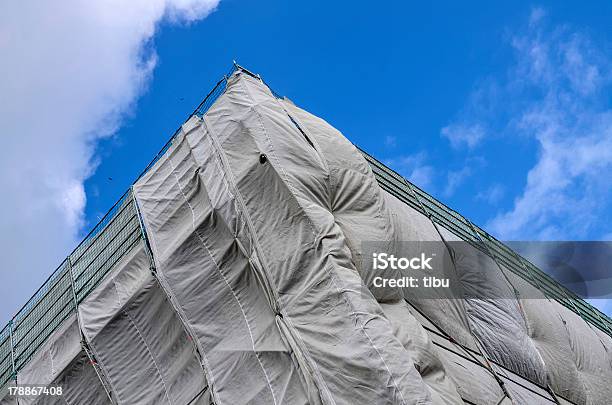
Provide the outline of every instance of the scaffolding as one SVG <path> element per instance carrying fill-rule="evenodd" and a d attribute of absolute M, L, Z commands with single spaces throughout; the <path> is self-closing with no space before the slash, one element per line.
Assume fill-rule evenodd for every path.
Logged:
<path fill-rule="evenodd" d="M 0 387 L 4 387 L 16 378 L 18 372 L 24 367 L 52 333 L 71 315 L 76 313 L 78 306 L 100 282 L 116 263 L 120 260 L 142 239 L 143 234 L 131 190 L 126 191 L 100 221 L 66 259 L 60 265 L 0 332 Z M 460 237 L 539 289 L 547 297 L 557 301 L 580 316 L 584 320 L 612 336 L 612 320 L 607 316 L 550 277 L 534 265 L 463 216 L 445 205 L 364 151 L 359 149 L 369 164 L 380 186 L 400 200 Z M 229 76 L 237 70 L 261 80 L 259 76 L 234 63 L 231 69 L 213 88 L 190 116 L 203 116 L 220 95 L 224 93 Z M 179 128 L 137 178 L 141 178 L 168 149 L 179 132 Z M 274 92 L 275 97 L 282 98 Z"/>

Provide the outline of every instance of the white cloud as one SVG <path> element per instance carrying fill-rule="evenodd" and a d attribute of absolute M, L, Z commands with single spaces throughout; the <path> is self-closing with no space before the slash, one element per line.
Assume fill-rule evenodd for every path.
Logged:
<path fill-rule="evenodd" d="M 468 124 L 459 122 L 461 123 L 457 123 L 451 124 L 441 129 L 441 135 L 447 138 L 450 142 L 453 148 L 458 148 L 465 146 L 470 149 L 471 149 L 478 145 L 485 136 L 485 131 L 482 125 L 478 124 Z"/>
<path fill-rule="evenodd" d="M 465 166 L 459 170 L 453 171 L 449 171 L 447 175 L 447 183 L 443 193 L 444 197 L 449 197 L 453 195 L 457 189 L 459 187 L 463 184 L 472 173 L 472 171 L 469 166 Z"/>
<path fill-rule="evenodd" d="M 446 184 L 442 193 L 444 197 L 452 197 L 458 189 L 465 184 L 469 177 L 482 171 L 488 164 L 486 159 L 481 156 L 471 156 L 463 160 L 463 165 L 461 168 L 453 170 L 448 170 L 446 178 Z"/>
<path fill-rule="evenodd" d="M 2 299 L 0 322 L 7 319 L 39 285 L 75 244 L 83 224 L 83 212 L 86 202 L 83 183 L 95 170 L 95 141 L 113 134 L 150 79 L 157 60 L 151 41 L 158 25 L 163 19 L 177 23 L 189 23 L 205 17 L 216 7 L 218 0 L 186 0 L 82 1 L 45 2 L 24 0 L 0 3 L 0 95 L 0 133 L 2 137 L 2 157 L 0 161 L 0 185 L 3 197 L 0 204 L 0 243 L 3 253 L 1 271 L 0 295 Z"/>
<path fill-rule="evenodd" d="M 434 169 L 428 162 L 428 158 L 426 152 L 420 152 L 415 154 L 397 157 L 385 160 L 385 164 L 398 172 L 413 183 L 422 188 L 430 188 L 434 175 Z"/>
<path fill-rule="evenodd" d="M 482 200 L 492 205 L 499 203 L 504 196 L 505 192 L 505 187 L 500 184 L 494 184 L 487 189 L 483 191 L 478 192 L 475 198 L 478 200 Z"/>
<path fill-rule="evenodd" d="M 516 64 L 509 72 L 510 79 L 503 86 L 506 92 L 503 99 L 508 101 L 506 108 L 514 113 L 507 130 L 535 139 L 539 147 L 537 163 L 528 171 L 524 189 L 515 199 L 511 209 L 498 215 L 489 222 L 487 227 L 500 238 L 557 240 L 570 239 L 606 239 L 611 229 L 606 217 L 612 208 L 612 110 L 608 96 L 612 82 L 612 60 L 583 33 L 565 26 L 550 29 L 546 24 L 545 12 L 536 8 L 531 14 L 527 31 L 513 38 L 512 42 L 516 55 Z M 587 300 L 607 314 L 612 314 L 612 305 L 609 299 Z"/>
<path fill-rule="evenodd" d="M 474 146 L 481 137 L 474 128 L 483 128 L 482 133 L 494 132 L 500 136 L 518 136 L 534 140 L 538 146 L 537 161 L 527 174 L 524 189 L 515 198 L 512 208 L 489 221 L 487 228 L 502 239 L 566 239 L 591 238 L 603 235 L 606 231 L 598 221 L 602 214 L 611 209 L 612 179 L 612 112 L 608 96 L 612 82 L 611 70 L 612 62 L 585 34 L 565 26 L 548 27 L 543 9 L 534 9 L 524 29 L 512 37 L 511 42 L 515 55 L 515 62 L 504 75 L 483 81 L 477 86 L 459 115 L 458 121 L 449 125 L 442 133 L 454 134 L 449 140 Z M 464 132 L 452 128 L 469 128 Z"/>
<path fill-rule="evenodd" d="M 612 77 L 604 76 L 601 72 L 610 72 L 612 61 L 606 58 L 585 35 L 562 27 L 552 31 L 546 31 L 541 17 L 532 18 L 528 33 L 513 40 L 518 60 L 515 72 L 521 81 L 510 85 L 518 92 L 535 91 L 539 96 L 521 109 L 515 120 L 517 130 L 536 139 L 539 145 L 539 159 L 527 176 L 527 184 L 521 195 L 516 198 L 513 209 L 501 214 L 490 222 L 491 229 L 503 238 L 533 237 L 547 239 L 580 238 L 588 237 L 597 224 L 599 214 L 610 208 L 609 204 L 612 188 L 609 180 L 612 176 L 612 113 L 607 96 Z"/>
<path fill-rule="evenodd" d="M 499 97 L 503 91 L 495 80 L 485 79 L 478 82 L 469 95 L 465 104 L 458 112 L 454 120 L 440 130 L 440 135 L 449 140 L 452 148 L 457 149 L 464 149 L 472 150 L 479 146 L 485 141 L 495 135 L 489 124 L 483 117 L 488 117 L 498 114 L 501 109 L 505 108 L 506 101 Z"/>

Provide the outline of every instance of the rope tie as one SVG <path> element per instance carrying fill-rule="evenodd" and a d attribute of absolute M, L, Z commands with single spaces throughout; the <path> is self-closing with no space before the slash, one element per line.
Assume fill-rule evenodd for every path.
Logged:
<path fill-rule="evenodd" d="M 501 390 L 504 395 L 501 399 L 499 403 L 507 396 L 514 405 L 514 402 L 501 378 L 492 366 L 482 344 L 478 338 L 474 333 L 468 321 L 467 328 L 475 343 L 479 353 L 481 354 L 485 362 L 485 366 L 495 379 Z M 452 250 L 443 236 L 429 209 L 425 206 L 418 196 L 413 187 L 412 184 L 402 177 L 404 183 L 410 191 L 413 197 L 417 202 L 434 227 L 445 246 L 449 254 L 455 270 L 456 271 L 455 259 Z M 469 320 L 469 315 L 463 306 L 466 315 Z"/>

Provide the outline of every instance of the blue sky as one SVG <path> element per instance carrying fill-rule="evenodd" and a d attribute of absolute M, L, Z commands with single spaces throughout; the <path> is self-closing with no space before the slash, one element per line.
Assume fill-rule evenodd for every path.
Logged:
<path fill-rule="evenodd" d="M 2 127 L 4 133 L 27 133 L 8 146 L 8 156 L 29 156 L 28 170 L 18 170 L 7 160 L 2 186 L 16 197 L 5 206 L 0 232 L 8 257 L 2 276 L 12 287 L 2 291 L 7 319 L 121 195 L 234 60 L 260 74 L 279 93 L 330 122 L 356 143 L 501 239 L 612 239 L 612 120 L 611 75 L 612 2 L 487 2 L 418 4 L 361 2 L 200 0 L 157 0 L 130 4 L 114 10 L 81 5 L 53 10 L 57 20 L 49 22 L 40 10 L 24 1 L 29 21 L 0 20 L 0 48 L 10 61 L 0 72 L 5 79 L 1 85 L 13 103 L 1 102 L 7 117 L 20 117 Z M 24 191 L 22 185 L 40 173 L 53 173 Z M 27 256 L 24 246 L 41 254 Z M 37 125 L 23 123 L 35 115 Z M 38 27 L 26 35 L 22 27 Z M 36 226 L 41 232 L 23 231 Z"/>
<path fill-rule="evenodd" d="M 148 88 L 115 136 L 98 147 L 101 164 L 86 184 L 87 197 L 86 216 L 91 224 L 118 197 L 234 59 L 260 74 L 280 93 L 338 127 L 350 140 L 374 154 L 480 225 L 490 225 L 494 234 L 513 239 L 549 238 L 599 239 L 611 231 L 608 208 L 589 229 L 557 223 L 564 219 L 556 216 L 534 229 L 524 224 L 517 230 L 506 230 L 495 218 L 514 209 L 514 202 L 525 190 L 528 172 L 536 165 L 542 152 L 538 141 L 530 129 L 518 130 L 514 122 L 544 99 L 549 84 L 538 78 L 524 89 L 504 89 L 523 79 L 520 64 L 527 64 L 528 50 L 518 49 L 517 40 L 531 41 L 523 46 L 536 46 L 539 40 L 546 46 L 561 48 L 575 35 L 584 36 L 577 52 L 600 52 L 604 58 L 610 47 L 610 4 L 552 6 L 544 4 L 480 4 L 469 7 L 438 4 L 421 8 L 403 3 L 385 7 L 332 5 L 327 2 L 243 2 L 222 0 L 216 13 L 189 27 L 162 27 L 150 45 L 156 49 L 159 60 Z M 598 64 L 599 69 L 609 68 L 609 60 L 601 61 L 586 59 L 585 64 Z M 602 90 L 602 110 L 610 109 L 610 101 Z M 559 49 L 551 49 L 550 65 L 557 63 Z M 534 13 L 541 13 L 539 22 L 529 23 Z M 585 96 L 583 102 L 590 105 L 593 97 Z M 574 136 L 570 128 L 564 136 Z"/>

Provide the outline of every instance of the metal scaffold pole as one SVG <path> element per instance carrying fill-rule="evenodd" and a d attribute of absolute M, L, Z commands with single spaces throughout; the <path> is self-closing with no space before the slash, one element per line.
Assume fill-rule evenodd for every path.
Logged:
<path fill-rule="evenodd" d="M 74 309 L 81 340 L 81 346 L 87 357 L 97 376 L 99 381 L 104 389 L 107 396 L 111 404 L 115 404 L 110 391 L 101 373 L 93 355 L 89 347 L 83 332 L 82 321 L 80 318 L 78 307 L 78 299 L 76 289 L 76 285 L 71 258 L 70 256 L 66 259 L 70 278 Z"/>
<path fill-rule="evenodd" d="M 12 320 L 10 321 L 9 322 L 9 335 L 11 351 L 11 361 L 12 373 L 12 377 L 15 382 L 17 382 L 17 374 L 15 360 L 14 339 L 13 335 L 13 331 L 14 321 Z"/>

